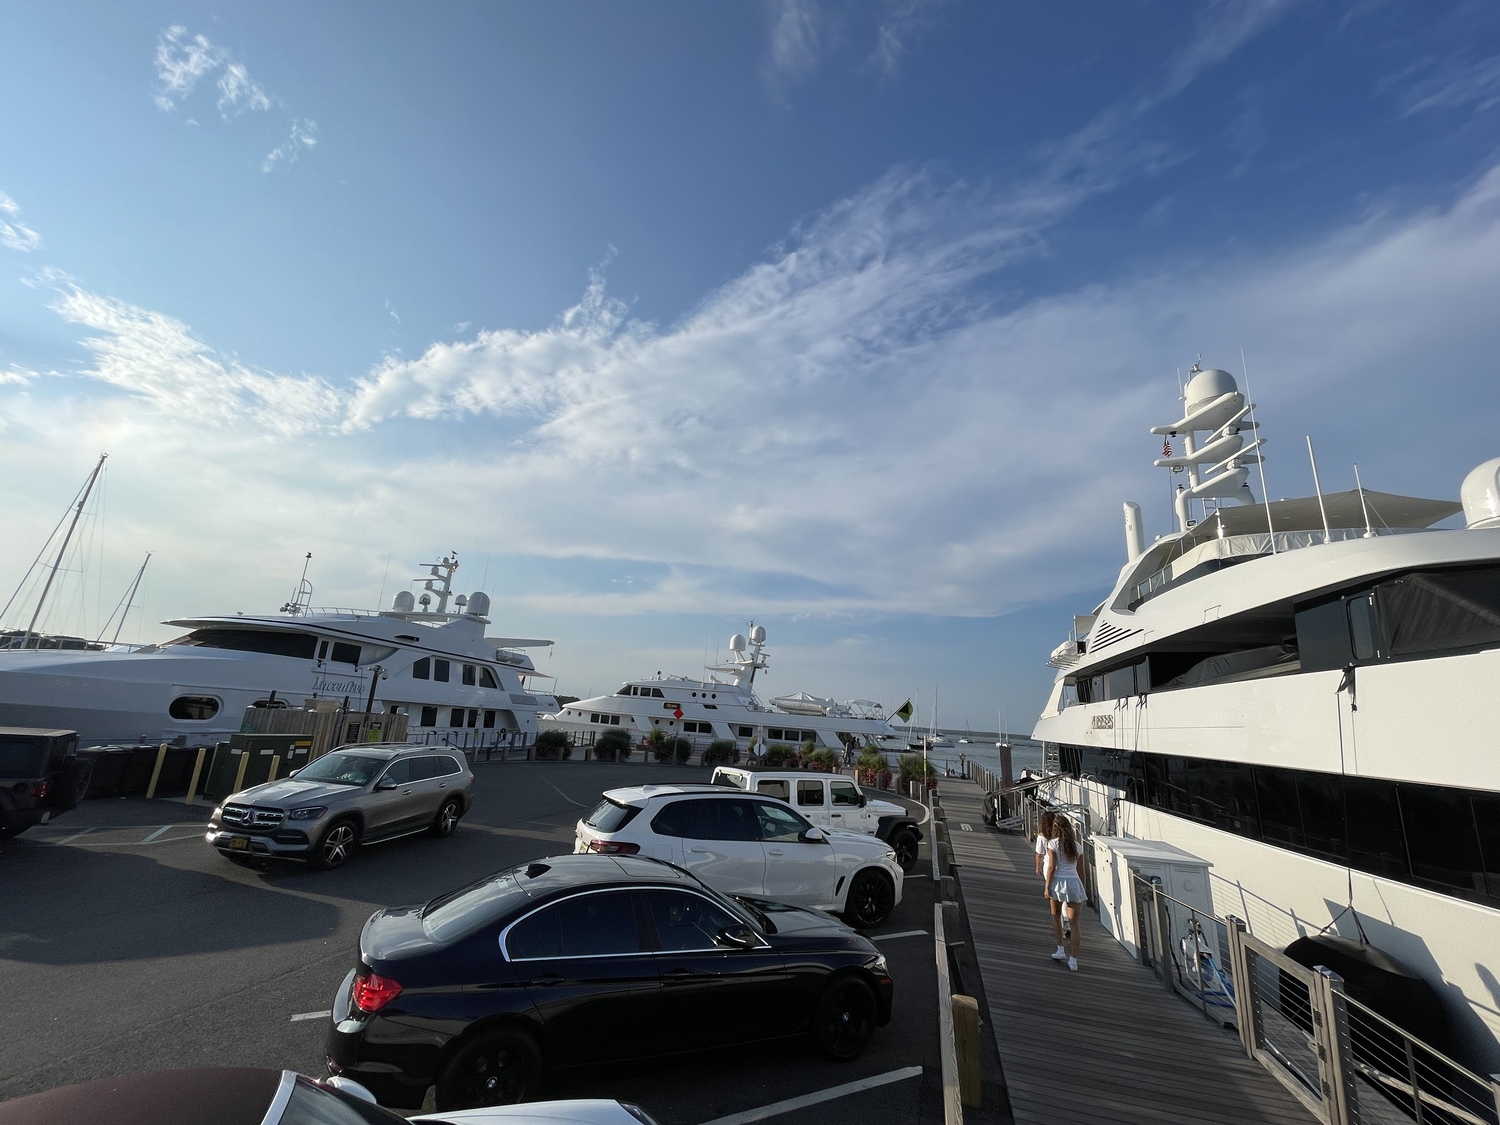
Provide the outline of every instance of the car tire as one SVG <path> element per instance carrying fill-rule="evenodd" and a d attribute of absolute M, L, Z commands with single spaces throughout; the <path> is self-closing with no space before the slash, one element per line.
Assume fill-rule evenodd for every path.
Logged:
<path fill-rule="evenodd" d="M 819 997 L 813 1012 L 812 1035 L 820 1051 L 835 1061 L 849 1061 L 862 1054 L 875 1029 L 877 1017 L 876 999 L 870 985 L 859 976 L 845 975 L 831 980 Z"/>
<path fill-rule="evenodd" d="M 888 919 L 894 908 L 895 902 L 894 884 L 883 871 L 867 870 L 856 874 L 849 887 L 842 916 L 845 922 L 857 929 L 869 929 L 880 925 Z"/>
<path fill-rule="evenodd" d="M 445 838 L 451 835 L 455 831 L 462 813 L 462 805 L 458 798 L 450 797 L 441 806 L 429 831 L 434 837 Z"/>
<path fill-rule="evenodd" d="M 358 844 L 358 826 L 349 818 L 340 818 L 331 824 L 309 854 L 309 864 L 316 870 L 332 870 L 342 867 L 352 855 Z"/>
<path fill-rule="evenodd" d="M 514 1029 L 503 1029 L 483 1034 L 462 1048 L 441 1071 L 436 1084 L 435 1107 L 438 1112 L 514 1104 L 536 1098 L 541 1090 L 543 1063 L 540 1048 L 530 1034 Z"/>
<path fill-rule="evenodd" d="M 889 842 L 904 873 L 909 873 L 915 869 L 918 861 L 919 839 L 915 831 L 906 827 L 894 833 Z"/>

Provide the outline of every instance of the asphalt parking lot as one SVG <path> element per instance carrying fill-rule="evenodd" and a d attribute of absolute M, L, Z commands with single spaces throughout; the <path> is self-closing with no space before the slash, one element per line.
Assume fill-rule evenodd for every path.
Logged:
<path fill-rule="evenodd" d="M 315 872 L 295 863 L 250 870 L 230 864 L 203 844 L 201 827 L 208 810 L 171 801 L 97 800 L 0 846 L 0 1099 L 112 1074 L 195 1065 L 267 1065 L 322 1075 L 326 1009 L 354 958 L 359 931 L 370 912 L 385 905 L 421 901 L 499 868 L 571 849 L 574 822 L 604 788 L 650 781 L 706 781 L 704 771 L 650 763 L 511 763 L 478 764 L 478 801 L 450 840 L 413 837 L 366 849 L 341 871 Z M 788 1124 L 942 1121 L 932 929 L 933 894 L 925 846 L 898 910 L 873 936 L 888 958 L 895 983 L 894 1017 L 854 1063 L 831 1064 L 803 1041 L 555 1076 L 549 1094 L 555 1097 L 614 1097 L 641 1104 L 664 1125 L 731 1125 L 759 1119 Z"/>

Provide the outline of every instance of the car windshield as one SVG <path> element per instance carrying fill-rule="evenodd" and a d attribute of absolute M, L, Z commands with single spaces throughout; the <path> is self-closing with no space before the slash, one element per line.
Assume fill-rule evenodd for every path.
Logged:
<path fill-rule="evenodd" d="M 433 899 L 423 908 L 421 915 L 424 932 L 437 943 L 455 941 L 474 933 L 488 923 L 499 918 L 530 898 L 517 882 L 516 875 L 520 868 L 513 869 L 491 876 Z"/>
<path fill-rule="evenodd" d="M 40 776 L 47 749 L 46 744 L 37 740 L 12 737 L 0 737 L 0 777 L 16 778 Z"/>
<path fill-rule="evenodd" d="M 321 1086 L 304 1077 L 299 1077 L 294 1086 L 289 1100 L 276 1125 L 404 1125 L 404 1119 L 396 1114 L 354 1096 Z"/>
<path fill-rule="evenodd" d="M 298 772 L 296 780 L 312 780 L 360 786 L 367 784 L 380 770 L 387 763 L 387 759 L 355 753 L 335 752 L 324 756 Z"/>

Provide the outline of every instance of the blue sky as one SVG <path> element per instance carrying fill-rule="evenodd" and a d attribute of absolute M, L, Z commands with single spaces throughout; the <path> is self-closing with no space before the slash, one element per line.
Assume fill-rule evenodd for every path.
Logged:
<path fill-rule="evenodd" d="M 945 724 L 1030 718 L 1051 680 L 1044 656 L 1108 588 L 1123 557 L 1119 501 L 1141 500 L 1153 533 L 1170 518 L 1150 426 L 1176 417 L 1176 374 L 1197 358 L 1238 371 L 1246 350 L 1276 495 L 1310 492 L 1302 435 L 1316 439 L 1325 479 L 1403 492 L 1451 497 L 1468 468 L 1495 454 L 1500 277 L 1500 14 L 1492 4 L 1266 1 L 1017 4 L 925 0 L 779 0 L 730 4 L 8 4 L 0 23 L 0 586 L 8 594 L 99 452 L 113 454 L 88 585 L 60 603 L 53 627 L 93 631 L 150 549 L 144 640 L 170 615 L 275 608 L 311 550 L 319 604 L 371 605 L 440 551 L 460 551 L 463 585 L 492 589 L 497 633 L 557 637 L 546 667 L 574 694 L 657 669 L 691 672 L 752 615 L 771 630 L 773 690 L 901 700 L 940 687 Z"/>

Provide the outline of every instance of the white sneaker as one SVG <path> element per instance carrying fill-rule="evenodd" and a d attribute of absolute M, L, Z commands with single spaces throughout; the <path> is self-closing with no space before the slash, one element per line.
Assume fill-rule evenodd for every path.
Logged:
<path fill-rule="evenodd" d="M 1057 950 L 1051 955 L 1051 959 L 1061 962 L 1069 959 L 1065 949 L 1063 946 L 1058 946 Z"/>
<path fill-rule="evenodd" d="M 1078 971 L 1078 963 L 1076 957 L 1071 957 L 1067 957 L 1067 965 L 1069 970 L 1074 972 Z"/>

